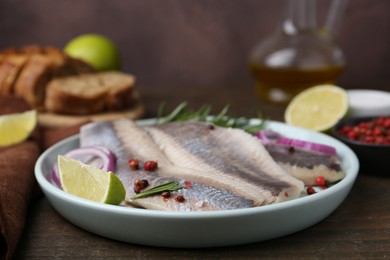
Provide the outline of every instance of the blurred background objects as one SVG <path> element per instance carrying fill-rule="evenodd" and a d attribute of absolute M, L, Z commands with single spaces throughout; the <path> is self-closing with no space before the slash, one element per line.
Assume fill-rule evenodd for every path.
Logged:
<path fill-rule="evenodd" d="M 229 85 L 246 85 L 253 84 L 254 80 L 248 69 L 248 61 L 251 50 L 261 40 L 272 32 L 285 15 L 286 0 L 243 0 L 239 1 L 213 0 L 202 1 L 190 0 L 149 0 L 145 1 L 131 0 L 116 0 L 112 1 L 94 0 L 71 0 L 63 1 L 41 0 L 1 0 L 0 5 L 0 49 L 21 46 L 28 44 L 50 45 L 63 48 L 68 41 L 78 35 L 88 33 L 99 33 L 107 36 L 118 44 L 123 62 L 123 70 L 135 74 L 139 84 L 150 86 L 164 84 L 198 86 Z M 340 86 L 374 88 L 378 86 L 386 86 L 390 91 L 390 75 L 389 71 L 390 57 L 390 0 L 354 0 L 349 2 L 338 30 L 337 40 L 346 57 L 347 66 L 338 83 Z M 319 0 L 317 4 L 319 24 L 323 22 L 331 0 Z"/>

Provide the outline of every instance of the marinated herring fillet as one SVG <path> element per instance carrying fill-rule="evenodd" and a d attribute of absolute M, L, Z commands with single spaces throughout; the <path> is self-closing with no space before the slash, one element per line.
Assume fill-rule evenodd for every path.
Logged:
<path fill-rule="evenodd" d="M 345 174 L 341 168 L 341 163 L 337 156 L 333 156 L 318 152 L 303 150 L 305 149 L 293 148 L 288 146 L 272 144 L 266 144 L 265 147 L 271 156 L 281 167 L 285 169 L 287 173 L 302 181 L 306 184 L 315 184 L 316 177 L 323 176 L 327 182 L 332 183 L 336 182 L 344 178 Z"/>
<path fill-rule="evenodd" d="M 327 183 L 332 183 L 339 181 L 345 177 L 345 174 L 341 167 L 341 162 L 334 148 L 323 144 L 316 143 L 285 137 L 274 131 L 270 130 L 262 130 L 255 134 L 260 140 L 273 159 L 290 175 L 302 181 L 306 184 L 315 185 L 317 177 L 323 177 Z"/>
<path fill-rule="evenodd" d="M 254 205 L 270 204 L 285 201 L 299 197 L 304 186 L 302 182 L 287 174 L 271 157 L 260 142 L 253 136 L 240 129 L 218 127 L 204 122 L 176 122 L 161 125 L 147 126 L 143 128 L 145 129 L 170 161 L 175 165 L 184 168 L 199 170 L 199 174 L 206 174 L 206 177 L 216 180 L 223 180 L 223 182 L 231 185 L 231 191 L 243 194 L 252 199 L 256 199 L 256 196 L 265 198 L 265 202 L 256 201 Z"/>
<path fill-rule="evenodd" d="M 190 172 L 174 166 L 169 162 L 150 138 L 142 129 L 138 127 L 131 120 L 121 120 L 110 122 L 91 123 L 81 128 L 80 135 L 81 146 L 103 145 L 112 151 L 117 158 L 117 167 L 116 174 L 120 178 L 126 189 L 126 200 L 134 205 L 145 208 L 159 210 L 182 211 L 196 211 L 219 210 L 253 207 L 253 201 L 237 195 L 225 190 L 214 187 L 207 183 L 203 184 L 191 180 L 191 188 L 184 188 L 177 193 L 185 196 L 185 202 L 179 203 L 172 199 L 164 199 L 160 196 L 152 196 L 141 198 L 134 200 L 131 199 L 135 194 L 133 190 L 133 184 L 135 179 L 147 179 L 152 187 L 172 180 L 188 181 L 188 178 L 183 179 L 180 172 Z M 129 158 L 136 158 L 141 161 L 154 160 L 158 161 L 159 165 L 158 170 L 151 172 L 147 172 L 141 169 L 136 171 L 130 171 L 128 164 Z M 194 176 L 197 173 L 192 170 Z"/>
<path fill-rule="evenodd" d="M 238 178 L 227 178 L 223 176 L 216 176 L 199 168 L 182 167 L 169 160 L 160 148 L 143 128 L 137 126 L 133 121 L 127 120 L 121 120 L 114 122 L 119 138 L 129 140 L 124 145 L 128 145 L 128 149 L 132 149 L 136 158 L 152 158 L 158 162 L 160 170 L 164 172 L 166 175 L 201 183 L 210 185 L 217 188 L 230 191 L 230 192 L 249 199 L 253 201 L 255 206 L 266 204 L 265 198 L 261 192 L 257 190 L 253 190 L 252 186 Z M 139 146 L 134 149 L 135 140 Z M 123 129 L 127 129 L 127 131 L 123 131 Z"/>

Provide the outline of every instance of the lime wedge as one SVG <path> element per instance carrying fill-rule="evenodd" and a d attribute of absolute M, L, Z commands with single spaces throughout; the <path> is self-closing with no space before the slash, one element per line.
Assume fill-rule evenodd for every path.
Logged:
<path fill-rule="evenodd" d="M 318 85 L 305 90 L 294 97 L 287 107 L 284 115 L 286 123 L 295 126 L 306 128 L 311 130 L 324 132 L 330 129 L 342 118 L 347 114 L 349 103 L 347 91 L 335 85 Z"/>
<path fill-rule="evenodd" d="M 117 205 L 123 201 L 125 197 L 125 189 L 122 183 L 116 175 L 112 172 L 107 172 L 98 168 L 64 156 L 58 155 L 58 159 L 57 163 L 61 184 L 64 191 L 79 197 L 101 203 Z"/>
<path fill-rule="evenodd" d="M 37 112 L 34 110 L 24 112 L 5 115 L 0 116 L 0 146 L 6 146 L 22 142 L 23 141 L 28 138 L 28 137 L 35 128 L 37 124 Z"/>

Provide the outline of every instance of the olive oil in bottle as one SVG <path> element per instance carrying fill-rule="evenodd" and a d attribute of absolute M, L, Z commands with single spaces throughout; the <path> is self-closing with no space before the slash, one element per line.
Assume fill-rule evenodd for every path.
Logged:
<path fill-rule="evenodd" d="M 345 59 L 342 51 L 335 42 L 332 34 L 332 30 L 342 12 L 343 0 L 335 0 L 331 8 L 327 25 L 327 27 L 318 27 L 316 23 L 316 0 L 289 0 L 286 17 L 272 35 L 265 38 L 256 46 L 251 54 L 249 64 L 250 70 L 256 82 L 256 92 L 261 101 L 265 101 L 284 104 L 290 101 L 296 94 L 309 87 L 316 85 L 329 83 L 334 84 L 343 71 L 345 66 Z"/>
<path fill-rule="evenodd" d="M 254 64 L 250 64 L 250 70 L 256 81 L 255 90 L 257 96 L 260 100 L 275 103 L 285 103 L 292 99 L 293 97 L 303 90 L 312 86 L 323 84 L 335 84 L 336 79 L 342 74 L 344 67 L 340 65 L 338 66 L 327 66 L 316 68 L 273 68 L 262 65 Z"/>

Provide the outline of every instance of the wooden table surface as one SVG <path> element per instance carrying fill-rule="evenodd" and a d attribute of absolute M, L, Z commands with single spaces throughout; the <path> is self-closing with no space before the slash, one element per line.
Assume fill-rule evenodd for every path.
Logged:
<path fill-rule="evenodd" d="M 290 235 L 272 240 L 245 245 L 220 248 L 190 249 L 178 249 L 151 247 L 120 242 L 101 237 L 78 228 L 59 215 L 53 208 L 45 197 L 40 198 L 31 205 L 25 230 L 13 259 L 69 259 L 73 258 L 84 259 L 101 259 L 105 258 L 118 259 L 208 259 L 221 258 L 234 259 L 261 258 L 268 259 L 272 258 L 285 259 L 390 259 L 390 178 L 373 176 L 366 172 L 360 172 L 358 177 L 350 193 L 344 202 L 331 214 L 327 218 L 311 227 Z M 154 117 L 161 101 L 167 101 L 167 108 L 172 109 L 184 100 L 188 101 L 191 106 L 195 108 L 203 104 L 211 104 L 217 113 L 226 104 L 230 104 L 230 114 L 250 117 L 255 116 L 257 111 L 262 111 L 267 118 L 282 121 L 284 108 L 261 104 L 254 95 L 252 87 L 245 86 L 223 87 L 176 87 L 170 86 L 160 87 L 145 87 L 139 86 L 146 108 L 146 117 Z"/>

